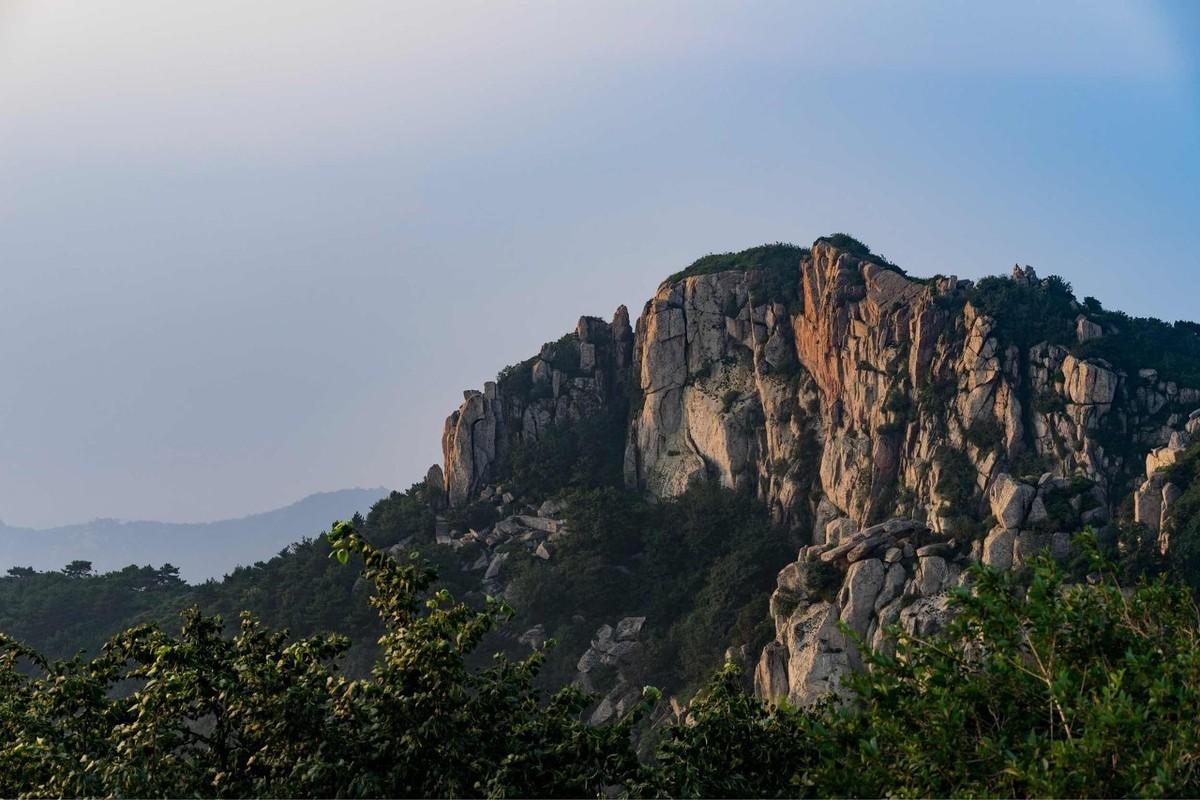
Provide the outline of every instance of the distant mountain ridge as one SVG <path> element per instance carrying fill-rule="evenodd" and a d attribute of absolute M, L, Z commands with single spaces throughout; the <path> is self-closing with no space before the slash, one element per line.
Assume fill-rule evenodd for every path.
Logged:
<path fill-rule="evenodd" d="M 159 566 L 168 562 L 180 568 L 181 577 L 192 583 L 220 577 L 237 567 L 269 558 L 293 542 L 323 532 L 334 519 L 347 519 L 357 512 L 366 513 L 373 504 L 389 493 L 384 487 L 315 493 L 285 507 L 237 518 L 203 523 L 173 523 L 103 519 L 46 529 L 7 526 L 0 521 L 0 571 L 15 566 L 29 566 L 39 570 L 55 570 L 75 559 L 90 560 L 97 571 L 106 572 L 131 564 Z"/>

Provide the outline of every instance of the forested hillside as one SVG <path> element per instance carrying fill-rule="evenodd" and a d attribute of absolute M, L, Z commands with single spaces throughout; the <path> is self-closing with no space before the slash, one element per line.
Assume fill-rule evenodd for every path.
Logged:
<path fill-rule="evenodd" d="M 388 493 L 383 488 L 351 489 L 313 494 L 282 508 L 238 518 L 199 523 L 172 523 L 102 519 L 86 523 L 39 529 L 0 524 L 0 572 L 14 566 L 54 571 L 73 560 L 89 561 L 98 572 L 107 572 L 134 563 L 171 564 L 179 569 L 180 577 L 193 583 L 221 577 L 240 564 L 251 564 L 264 559 L 305 535 L 312 535 L 336 518 L 347 518 L 359 511 L 363 512 Z"/>

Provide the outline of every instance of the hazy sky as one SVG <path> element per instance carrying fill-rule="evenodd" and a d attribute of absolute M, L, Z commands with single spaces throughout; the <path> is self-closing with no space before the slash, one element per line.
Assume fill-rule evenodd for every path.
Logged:
<path fill-rule="evenodd" d="M 1078 291 L 1134 313 L 1200 319 L 1200 25 L 1188 2 L 822 3 L 515 3 L 120 0 L 0 0 L 0 517 L 11 524 L 48 525 L 102 516 L 190 521 L 232 516 L 285 504 L 313 491 L 355 485 L 408 487 L 440 454 L 441 424 L 467 389 L 571 328 L 581 312 L 608 316 L 622 302 L 635 314 L 661 278 L 706 253 L 848 230 L 914 273 L 976 276 L 1010 269 L 1015 260 L 1067 276 Z"/>

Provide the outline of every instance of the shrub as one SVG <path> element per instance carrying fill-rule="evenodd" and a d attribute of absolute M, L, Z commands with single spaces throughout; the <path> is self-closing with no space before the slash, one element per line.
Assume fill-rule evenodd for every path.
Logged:
<path fill-rule="evenodd" d="M 908 273 L 881 255 L 873 253 L 866 244 L 854 237 L 844 233 L 836 233 L 821 237 L 818 241 L 825 241 L 837 248 L 846 251 L 860 258 L 904 275 Z"/>
<path fill-rule="evenodd" d="M 979 281 L 970 294 L 970 302 L 978 311 L 994 320 L 996 334 L 1003 345 L 1015 344 L 1024 350 L 1036 343 L 1044 342 L 1070 346 L 1075 340 L 1074 321 L 1078 313 L 1073 306 L 1074 301 L 1070 283 L 1057 276 L 1051 276 L 1033 285 L 1022 283 L 1006 277 L 990 276 Z"/>
<path fill-rule="evenodd" d="M 976 470 L 974 464 L 964 452 L 943 445 L 937 452 L 936 459 L 939 465 L 939 475 L 936 487 L 937 493 L 948 506 L 946 516 L 956 513 L 962 514 L 973 505 L 976 487 Z"/>
<path fill-rule="evenodd" d="M 986 451 L 998 449 L 1004 444 L 1005 430 L 1003 425 L 993 417 L 987 416 L 982 416 L 976 418 L 971 424 L 966 433 L 967 440 L 982 451 Z"/>
<path fill-rule="evenodd" d="M 943 633 L 919 641 L 900 630 L 897 655 L 866 654 L 870 669 L 847 680 L 858 699 L 853 703 L 826 702 L 809 709 L 764 707 L 742 693 L 736 668 L 729 666 L 713 680 L 689 712 L 689 724 L 672 727 L 659 747 L 650 793 L 668 796 L 948 797 L 1193 796 L 1200 792 L 1200 774 L 1193 762 L 1200 740 L 1194 709 L 1200 702 L 1200 633 L 1197 629 L 1198 610 L 1187 592 L 1163 583 L 1143 584 L 1130 592 L 1120 585 L 1111 566 L 1092 561 L 1096 586 L 1074 586 L 1052 561 L 1037 558 L 1024 586 L 1013 575 L 974 567 L 973 591 L 956 590 L 951 597 L 957 613 Z"/>
<path fill-rule="evenodd" d="M 1200 387 L 1200 328 L 1194 323 L 1180 321 L 1170 324 L 1158 319 L 1131 317 L 1121 312 L 1110 312 L 1099 309 L 1091 310 L 1091 318 L 1107 329 L 1114 329 L 1120 332 L 1073 345 L 1072 351 L 1078 358 L 1101 358 L 1132 375 L 1142 368 L 1156 368 L 1162 380 L 1173 380 L 1186 386 Z"/>

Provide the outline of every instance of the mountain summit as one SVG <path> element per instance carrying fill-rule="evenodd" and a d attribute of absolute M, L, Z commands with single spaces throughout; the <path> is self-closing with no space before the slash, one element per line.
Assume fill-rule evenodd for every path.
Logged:
<path fill-rule="evenodd" d="M 797 561 L 783 569 L 771 608 L 777 634 L 758 659 L 758 692 L 805 703 L 837 688 L 838 676 L 858 665 L 838 621 L 876 647 L 887 647 L 884 627 L 899 621 L 911 630 L 937 628 L 944 619 L 946 591 L 963 580 L 963 567 L 972 561 L 1014 569 L 1041 549 L 1067 559 L 1071 533 L 1087 526 L 1114 534 L 1121 516 L 1164 554 L 1170 547 L 1173 508 L 1185 489 L 1165 474 L 1200 433 L 1200 326 L 1127 317 L 1089 298 L 1080 303 L 1061 277 L 1040 278 L 1030 266 L 976 283 L 947 275 L 918 280 L 847 235 L 837 233 L 806 248 L 779 244 L 704 258 L 663 282 L 633 326 L 623 305 L 610 321 L 583 316 L 576 329 L 476 391 L 445 421 L 444 466 L 431 469 L 426 485 L 452 507 L 513 501 L 502 485 L 513 477 L 513 458 L 535 441 L 570 429 L 605 438 L 622 452 L 622 483 L 654 499 L 674 498 L 700 483 L 751 493 L 805 544 Z"/>

